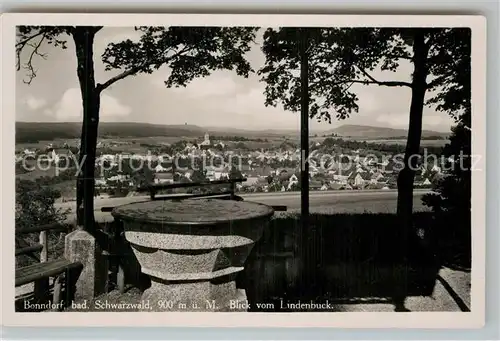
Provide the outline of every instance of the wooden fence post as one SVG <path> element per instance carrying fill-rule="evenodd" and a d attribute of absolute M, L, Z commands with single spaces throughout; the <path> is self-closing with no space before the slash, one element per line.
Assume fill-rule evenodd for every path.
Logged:
<path fill-rule="evenodd" d="M 48 299 L 50 287 L 49 280 L 48 278 L 38 280 L 34 282 L 34 296 L 37 303 L 45 303 Z M 48 250 L 47 235 L 47 231 L 40 231 L 39 238 L 39 242 L 42 246 L 40 253 L 40 263 L 47 262 L 48 258 Z"/>
<path fill-rule="evenodd" d="M 53 303 L 57 305 L 58 305 L 58 310 L 62 310 L 61 301 L 62 288 L 62 284 L 61 275 L 58 275 L 55 279 L 54 284 L 54 288 Z"/>
<path fill-rule="evenodd" d="M 39 237 L 39 242 L 42 246 L 43 247 L 40 254 L 40 262 L 47 262 L 48 258 L 48 246 L 47 235 L 47 231 L 41 231 Z"/>
<path fill-rule="evenodd" d="M 236 188 L 236 184 L 235 182 L 231 182 L 230 187 L 230 193 L 231 191 L 230 198 L 232 200 L 234 200 L 235 196 Z"/>

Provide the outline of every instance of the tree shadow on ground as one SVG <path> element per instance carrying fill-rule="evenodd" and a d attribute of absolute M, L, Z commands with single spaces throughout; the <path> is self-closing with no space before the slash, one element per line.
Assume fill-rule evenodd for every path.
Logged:
<path fill-rule="evenodd" d="M 246 288 L 248 298 L 254 311 L 295 311 L 283 307 L 283 302 L 308 302 L 323 303 L 327 301 L 333 304 L 332 312 L 339 308 L 338 304 L 361 303 L 391 303 L 397 311 L 405 311 L 404 304 L 405 298 L 411 296 L 431 296 L 441 266 L 432 243 L 426 238 L 416 234 L 417 229 L 432 226 L 433 220 L 431 212 L 414 213 L 415 228 L 406 239 L 395 214 L 311 214 L 309 228 L 301 233 L 299 216 L 290 216 L 273 219 L 270 226 L 256 245 L 249 257 L 246 269 L 240 280 Z M 257 303 L 271 303 L 265 309 L 257 307 Z"/>

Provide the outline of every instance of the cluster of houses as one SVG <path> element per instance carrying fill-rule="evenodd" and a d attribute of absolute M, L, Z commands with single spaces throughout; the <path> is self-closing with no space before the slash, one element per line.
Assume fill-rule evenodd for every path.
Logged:
<path fill-rule="evenodd" d="M 348 190 L 381 189 L 386 190 L 396 188 L 396 181 L 397 173 L 393 170 L 382 171 L 375 169 L 367 169 L 357 164 L 354 170 L 340 171 L 342 170 L 329 170 L 325 172 L 313 172 L 314 176 L 309 171 L 309 190 L 318 190 L 322 191 L 333 190 Z M 240 190 L 249 191 L 265 192 L 274 191 L 292 191 L 300 189 L 300 169 L 275 169 L 267 176 L 260 175 L 254 176 L 246 176 L 247 180 L 239 186 Z M 416 187 L 427 187 L 431 186 L 440 170 L 436 165 L 431 172 L 424 170 L 417 172 L 414 185 Z"/>
<path fill-rule="evenodd" d="M 213 143 L 207 133 L 200 143 L 186 143 L 174 153 L 169 161 L 151 153 L 128 155 L 124 153 L 99 155 L 96 160 L 96 166 L 106 164 L 106 170 L 101 177 L 96 179 L 96 185 L 103 188 L 113 186 L 118 182 L 134 185 L 133 176 L 119 168 L 123 160 L 132 159 L 141 160 L 144 165 L 154 165 L 151 170 L 154 183 L 171 183 L 175 181 L 192 181 L 195 170 L 190 166 L 196 158 L 204 159 L 203 168 L 205 178 L 212 181 L 229 177 L 233 163 L 247 181 L 237 185 L 239 191 L 258 192 L 281 191 L 292 191 L 300 189 L 300 149 L 258 150 L 229 150 L 223 142 Z M 309 159 L 309 186 L 311 190 L 391 189 L 396 187 L 397 163 L 389 157 L 379 160 L 366 157 L 362 150 L 353 150 L 343 154 L 341 158 L 332 157 L 319 149 L 313 149 Z M 415 187 L 431 186 L 433 182 L 441 173 L 441 169 L 437 164 L 430 167 L 423 167 L 417 172 Z M 68 152 L 67 147 L 48 150 L 49 160 L 57 163 L 61 155 Z M 25 155 L 32 155 L 36 152 L 26 149 L 16 157 L 16 162 Z M 176 165 L 173 169 L 171 159 L 177 160 Z M 179 167 L 179 163 L 185 163 L 184 167 Z"/>

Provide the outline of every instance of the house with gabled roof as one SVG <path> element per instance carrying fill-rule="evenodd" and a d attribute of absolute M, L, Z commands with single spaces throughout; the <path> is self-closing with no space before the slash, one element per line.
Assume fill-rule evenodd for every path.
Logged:
<path fill-rule="evenodd" d="M 365 183 L 370 181 L 370 174 L 367 172 L 354 172 L 349 176 L 348 181 L 349 183 L 357 187 L 362 187 Z"/>

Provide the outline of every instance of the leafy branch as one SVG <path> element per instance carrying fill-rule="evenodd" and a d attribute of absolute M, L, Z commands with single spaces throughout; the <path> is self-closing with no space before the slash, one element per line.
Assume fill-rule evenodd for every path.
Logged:
<path fill-rule="evenodd" d="M 144 70 L 150 66 L 154 63 L 156 59 L 152 60 L 144 61 L 143 65 L 136 67 L 132 67 L 132 68 L 121 73 L 107 80 L 106 82 L 97 84 L 97 91 L 102 91 L 118 81 L 132 75 L 136 74 L 142 70 Z M 167 59 L 166 62 L 173 59 L 186 52 L 189 48 L 185 47 Z M 170 48 L 168 48 L 167 51 L 160 53 L 162 54 L 167 53 Z"/>
<path fill-rule="evenodd" d="M 17 66 L 17 71 L 21 70 L 20 55 L 23 48 L 28 47 L 32 47 L 31 52 L 27 61 L 23 66 L 24 69 L 27 70 L 28 76 L 28 80 L 22 80 L 26 84 L 30 84 L 36 76 L 37 71 L 33 65 L 33 59 L 36 55 L 46 60 L 47 55 L 45 53 L 41 53 L 39 49 L 45 39 L 46 35 L 45 33 L 41 33 L 41 38 L 36 42 L 31 42 L 35 37 L 23 41 L 18 48 L 16 45 L 16 52 L 18 57 Z M 39 36 L 40 34 L 35 35 Z"/>
<path fill-rule="evenodd" d="M 366 84 L 375 84 L 381 86 L 401 86 L 412 87 L 411 83 L 399 81 L 379 81 L 377 80 L 366 71 L 358 66 L 357 68 L 369 79 L 369 81 L 363 80 L 365 81 L 356 80 L 352 80 L 352 82 Z"/>
<path fill-rule="evenodd" d="M 255 41 L 255 35 L 258 29 L 253 27 L 135 27 L 136 31 L 142 32 L 139 41 L 135 42 L 129 39 L 118 43 L 109 43 L 102 56 L 102 60 L 105 65 L 105 70 L 122 69 L 123 72 L 98 85 L 99 90 L 103 90 L 121 79 L 141 73 L 150 74 L 163 66 L 168 66 L 172 71 L 168 79 L 165 83 L 166 87 L 177 86 L 186 86 L 188 82 L 195 78 L 207 76 L 213 71 L 218 69 L 235 70 L 237 74 L 246 77 L 253 71 L 244 56 L 250 49 L 250 44 Z"/>
<path fill-rule="evenodd" d="M 17 41 L 15 46 L 16 50 L 16 70 L 19 71 L 22 69 L 26 70 L 27 80 L 22 80 L 26 84 L 31 84 L 32 80 L 37 76 L 37 70 L 34 65 L 34 62 L 37 56 L 45 60 L 48 54 L 41 52 L 41 49 L 44 44 L 56 46 L 60 46 L 63 50 L 67 48 L 65 38 L 59 38 L 59 36 L 64 34 L 69 35 L 74 31 L 74 27 L 62 26 L 18 26 Z M 21 63 L 23 51 L 30 50 L 26 63 Z"/>

